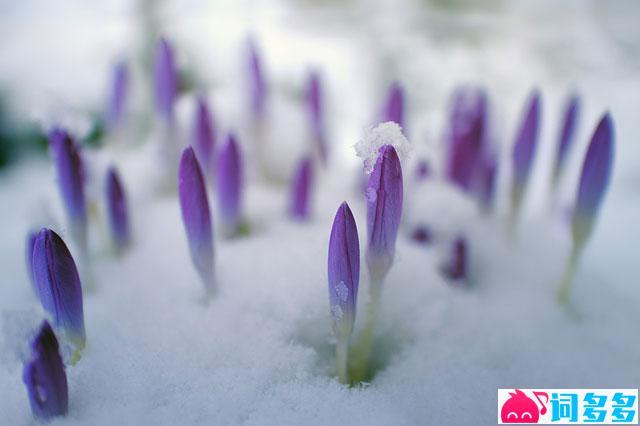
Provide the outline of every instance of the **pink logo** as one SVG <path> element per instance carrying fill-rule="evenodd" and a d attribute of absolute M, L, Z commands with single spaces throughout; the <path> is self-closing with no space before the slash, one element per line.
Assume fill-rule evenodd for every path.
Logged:
<path fill-rule="evenodd" d="M 537 423 L 539 419 L 540 414 L 544 415 L 547 411 L 546 405 L 549 399 L 548 394 L 544 392 L 532 392 L 540 405 L 540 410 L 534 400 L 525 395 L 525 393 L 518 389 L 515 389 L 515 393 L 509 392 L 510 397 L 503 405 L 501 411 L 501 421 L 504 423 Z M 540 398 L 542 395 L 545 399 L 544 404 Z"/>

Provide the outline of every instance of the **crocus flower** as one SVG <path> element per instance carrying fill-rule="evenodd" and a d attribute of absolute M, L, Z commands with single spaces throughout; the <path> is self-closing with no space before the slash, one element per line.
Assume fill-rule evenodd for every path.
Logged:
<path fill-rule="evenodd" d="M 177 67 L 174 58 L 173 49 L 166 38 L 161 38 L 157 46 L 155 57 L 154 72 L 154 86 L 156 110 L 166 122 L 173 122 L 173 114 L 174 102 L 177 96 L 179 83 Z"/>
<path fill-rule="evenodd" d="M 123 61 L 118 63 L 115 67 L 113 73 L 113 79 L 107 112 L 107 122 L 111 128 L 117 128 L 122 123 L 124 116 L 129 80 L 127 64 Z"/>
<path fill-rule="evenodd" d="M 369 271 L 372 282 L 372 294 L 378 293 L 383 280 L 392 264 L 395 253 L 395 246 L 402 212 L 403 196 L 403 182 L 401 166 L 395 149 L 390 145 L 385 145 L 380 148 L 378 157 L 369 179 L 366 192 L 367 204 L 367 230 L 368 238 L 367 261 Z"/>
<path fill-rule="evenodd" d="M 497 160 L 496 155 L 492 150 L 491 152 L 484 154 L 480 166 L 477 189 L 478 202 L 483 211 L 487 212 L 491 210 L 495 196 L 496 177 L 497 171 Z"/>
<path fill-rule="evenodd" d="M 205 176 L 211 176 L 214 164 L 214 152 L 216 135 L 214 122 L 209 108 L 204 98 L 198 98 L 193 126 L 193 140 L 192 144 L 199 163 L 203 167 Z"/>
<path fill-rule="evenodd" d="M 330 308 L 333 328 L 337 341 L 337 362 L 339 379 L 343 383 L 348 383 L 347 368 L 347 353 L 348 341 L 353 329 L 355 318 L 360 269 L 360 258 L 358 232 L 354 218 L 347 203 L 343 202 L 338 209 L 333 222 L 329 243 L 328 258 L 328 284 Z"/>
<path fill-rule="evenodd" d="M 205 181 L 193 149 L 189 147 L 183 151 L 179 166 L 178 179 L 178 188 L 182 217 L 190 249 L 191 259 L 206 288 L 211 291 L 214 285 L 214 270 L 213 231 Z"/>
<path fill-rule="evenodd" d="M 59 129 L 54 129 L 49 134 L 49 143 L 53 154 L 59 189 L 67 215 L 72 237 L 79 244 L 83 251 L 86 250 L 87 226 L 87 218 L 85 196 L 83 184 L 83 176 L 82 161 L 78 149 L 70 135 L 66 131 Z"/>
<path fill-rule="evenodd" d="M 250 89 L 250 94 L 251 106 L 254 117 L 258 119 L 263 118 L 266 103 L 267 89 L 261 59 L 257 47 L 251 38 L 248 43 L 248 59 L 247 63 L 248 67 L 248 77 Z"/>
<path fill-rule="evenodd" d="M 556 158 L 553 171 L 552 183 L 554 187 L 557 185 L 559 179 L 566 161 L 567 155 L 574 140 L 575 132 L 580 110 L 580 99 L 577 95 L 573 95 L 569 100 L 566 106 L 562 123 L 557 150 Z"/>
<path fill-rule="evenodd" d="M 36 419 L 46 421 L 56 417 L 66 415 L 68 410 L 68 391 L 67 380 L 64 365 L 59 352 L 59 345 L 56 337 L 51 327 L 47 321 L 43 321 L 38 334 L 31 343 L 31 356 L 26 362 L 23 369 L 23 380 L 26 386 L 32 412 Z"/>
<path fill-rule="evenodd" d="M 468 269 L 467 271 L 468 252 L 466 240 L 462 237 L 456 237 L 452 244 L 445 263 L 441 269 L 442 273 L 452 282 L 456 282 L 467 279 Z"/>
<path fill-rule="evenodd" d="M 41 303 L 44 309 L 50 316 L 54 326 L 61 329 L 79 352 L 84 346 L 86 341 L 84 322 L 82 289 L 79 275 L 73 258 L 66 245 L 57 233 L 44 227 L 39 233 L 34 244 L 33 255 L 33 274 Z"/>
<path fill-rule="evenodd" d="M 393 82 L 389 88 L 381 116 L 381 122 L 392 121 L 396 123 L 406 132 L 405 127 L 405 118 L 404 114 L 405 106 L 405 96 L 403 87 L 397 82 Z"/>
<path fill-rule="evenodd" d="M 431 168 L 428 161 L 425 159 L 421 159 L 423 160 L 419 160 L 418 165 L 417 163 L 416 168 L 415 175 L 417 180 L 420 181 L 424 180 L 430 177 L 431 175 Z"/>
<path fill-rule="evenodd" d="M 105 192 L 106 198 L 107 215 L 113 241 L 118 250 L 123 250 L 130 240 L 130 232 L 126 196 L 126 195 L 117 171 L 114 167 L 110 167 L 106 176 Z"/>
<path fill-rule="evenodd" d="M 308 219 L 310 212 L 310 193 L 313 182 L 313 175 L 312 162 L 310 158 L 304 157 L 300 162 L 297 168 L 291 184 L 291 196 L 290 215 L 297 220 L 304 220 Z"/>
<path fill-rule="evenodd" d="M 224 234 L 228 237 L 232 236 L 238 232 L 240 223 L 242 187 L 242 163 L 241 154 L 234 133 L 228 134 L 225 142 L 219 151 L 217 165 L 217 186 L 218 201 L 220 212 L 220 218 L 223 228 Z"/>
<path fill-rule="evenodd" d="M 324 118 L 323 99 L 323 92 L 319 73 L 314 71 L 310 73 L 307 85 L 306 96 L 306 100 L 311 126 L 313 136 L 320 159 L 324 163 L 326 163 L 327 157 L 327 153 Z"/>
<path fill-rule="evenodd" d="M 535 154 L 539 130 L 540 114 L 540 95 L 537 90 L 532 93 L 528 102 L 522 122 L 517 134 L 512 156 L 513 178 L 511 188 L 511 206 L 513 217 L 516 218 L 519 212 L 522 200 L 525 195 L 530 174 Z"/>
<path fill-rule="evenodd" d="M 37 235 L 37 232 L 32 232 L 30 231 L 27 236 L 25 252 L 26 267 L 28 276 L 33 290 L 37 295 L 37 288 L 34 280 L 33 271 L 33 251 Z"/>

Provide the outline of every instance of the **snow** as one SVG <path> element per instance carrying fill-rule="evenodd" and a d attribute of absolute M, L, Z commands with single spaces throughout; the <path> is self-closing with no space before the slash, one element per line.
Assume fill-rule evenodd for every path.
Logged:
<path fill-rule="evenodd" d="M 356 155 L 362 159 L 365 173 L 369 174 L 372 172 L 379 154 L 380 148 L 386 145 L 390 145 L 394 147 L 401 163 L 407 158 L 411 151 L 412 146 L 402 132 L 401 128 L 396 122 L 389 122 L 381 123 L 376 126 L 366 129 L 365 133 L 361 140 L 354 145 Z"/>
<path fill-rule="evenodd" d="M 70 394 L 69 415 L 51 425 L 174 424 L 269 425 L 414 425 L 495 424 L 497 388 L 637 388 L 640 381 L 639 267 L 632 250 L 639 238 L 638 99 L 628 95 L 639 87 L 636 27 L 640 11 L 636 3 L 619 3 L 607 10 L 600 2 L 522 2 L 459 14 L 427 3 L 406 0 L 402 3 L 380 1 L 366 19 L 286 2 L 256 7 L 248 19 L 242 2 L 228 2 L 216 9 L 187 12 L 186 2 L 172 5 L 175 18 L 166 25 L 186 56 L 192 48 L 210 83 L 210 96 L 222 129 L 238 129 L 250 172 L 244 210 L 253 232 L 248 237 L 215 240 L 218 295 L 205 304 L 204 290 L 191 263 L 176 195 L 154 191 L 157 162 L 153 133 L 135 134 L 98 152 L 88 150 L 95 203 L 90 232 L 94 286 L 85 295 L 87 346 L 79 363 L 67 369 Z M 394 263 L 386 280 L 374 345 L 375 376 L 368 385 L 348 389 L 335 378 L 335 349 L 327 291 L 326 259 L 331 221 L 342 199 L 349 203 L 360 231 L 361 253 L 365 253 L 365 200 L 358 182 L 363 172 L 352 148 L 378 107 L 391 73 L 401 80 L 408 92 L 408 139 L 416 152 L 404 164 L 406 206 Z M 129 33 L 114 11 L 104 23 L 79 2 L 71 3 L 81 11 L 60 17 L 53 2 L 46 9 L 50 19 L 25 20 L 15 11 L 1 28 L 0 81 L 18 95 L 17 113 L 73 105 L 100 103 L 112 53 L 127 47 Z M 0 175 L 2 234 L 0 250 L 0 425 L 33 425 L 21 371 L 27 339 L 43 316 L 24 269 L 24 247 L 27 230 L 47 225 L 69 240 L 50 161 L 26 158 Z M 558 199 L 559 210 L 569 206 L 588 137 L 600 113 L 610 108 L 616 124 L 617 154 L 613 179 L 594 234 L 585 251 L 574 282 L 570 309 L 556 305 L 555 289 L 571 246 L 568 224 L 560 212 L 549 208 L 548 174 L 564 96 L 577 87 L 586 104 L 576 143 Z M 490 216 L 482 216 L 468 196 L 438 178 L 413 183 L 412 161 L 437 151 L 449 94 L 457 82 L 482 82 L 490 95 L 496 140 L 502 143 L 497 210 Z M 304 115 L 293 108 L 310 62 L 325 70 L 332 158 L 329 169 L 318 171 L 312 219 L 309 223 L 292 222 L 286 214 L 288 187 L 278 181 L 288 176 L 304 148 Z M 279 174 L 276 183 L 261 179 L 254 139 L 243 114 L 235 48 L 241 46 L 249 26 L 260 37 L 274 97 L 269 113 L 275 118 L 262 137 L 280 158 L 269 158 L 268 169 Z M 515 240 L 506 230 L 510 148 L 523 101 L 534 82 L 543 92 L 543 130 L 531 186 Z M 117 164 L 129 197 L 134 237 L 131 250 L 120 258 L 111 253 L 105 219 L 100 209 L 103 172 L 109 163 Z M 469 288 L 451 287 L 438 272 L 448 241 L 461 231 L 469 240 L 471 281 Z M 353 341 L 362 331 L 369 281 L 363 267 Z M 413 224 L 430 224 L 437 236 L 431 246 L 418 245 L 408 238 Z M 176 107 L 183 145 L 190 128 L 191 97 L 186 95 Z M 78 19 L 83 41 L 76 47 L 63 32 L 64 19 Z M 45 59 L 55 58 L 44 71 L 39 58 L 26 57 L 45 39 L 51 43 Z M 350 13 L 362 17 L 365 4 L 355 1 Z"/>

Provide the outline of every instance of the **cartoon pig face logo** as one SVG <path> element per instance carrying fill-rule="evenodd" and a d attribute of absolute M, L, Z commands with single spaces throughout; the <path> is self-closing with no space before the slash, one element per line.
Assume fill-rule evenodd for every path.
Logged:
<path fill-rule="evenodd" d="M 545 414 L 547 410 L 545 406 L 539 398 L 541 396 L 545 396 L 548 402 L 548 395 L 543 392 L 534 392 L 535 397 L 540 403 L 542 407 L 539 412 L 538 406 L 532 399 L 526 396 L 523 392 L 516 388 L 515 393 L 509 392 L 510 397 L 503 405 L 501 411 L 501 419 L 503 423 L 537 423 L 539 419 L 539 414 Z"/>

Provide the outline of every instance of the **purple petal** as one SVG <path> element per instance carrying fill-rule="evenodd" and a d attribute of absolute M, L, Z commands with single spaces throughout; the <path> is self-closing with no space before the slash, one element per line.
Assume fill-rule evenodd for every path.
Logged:
<path fill-rule="evenodd" d="M 178 181 L 178 188 L 182 217 L 190 248 L 191 258 L 205 286 L 210 289 L 213 284 L 214 269 L 213 258 L 213 234 L 210 211 L 204 178 L 193 149 L 189 147 L 184 150 L 180 161 Z"/>
<path fill-rule="evenodd" d="M 38 233 L 36 232 L 30 231 L 27 236 L 25 255 L 27 273 L 32 287 L 37 296 L 38 292 L 37 287 L 35 283 L 33 271 L 33 251 L 35 243 Z"/>
<path fill-rule="evenodd" d="M 578 244 L 583 244 L 590 235 L 595 217 L 599 210 L 608 187 L 613 163 L 614 151 L 614 135 L 613 124 L 610 114 L 606 113 L 601 119 L 596 128 L 590 142 L 583 164 L 572 223 L 574 239 Z"/>
<path fill-rule="evenodd" d="M 431 173 L 431 168 L 428 161 L 425 159 L 420 159 L 416 167 L 415 175 L 417 180 L 420 181 L 427 179 L 431 176 L 432 172 Z"/>
<path fill-rule="evenodd" d="M 355 318 L 360 269 L 360 258 L 358 232 L 354 218 L 350 209 L 346 202 L 342 202 L 336 214 L 333 223 L 329 242 L 328 259 L 328 283 L 330 307 L 334 332 L 339 336 L 350 336 Z"/>
<path fill-rule="evenodd" d="M 380 148 L 380 152 L 372 173 L 369 178 L 366 192 L 367 204 L 367 220 L 368 242 L 367 261 L 370 274 L 376 281 L 382 281 L 393 261 L 395 253 L 395 246 L 402 212 L 403 194 L 403 181 L 400 161 L 394 148 L 390 145 L 385 145 Z"/>
<path fill-rule="evenodd" d="M 254 41 L 250 39 L 248 45 L 248 71 L 250 90 L 252 112 L 256 118 L 261 118 L 264 114 L 266 101 L 267 89 L 259 53 Z"/>
<path fill-rule="evenodd" d="M 294 218 L 300 220 L 304 220 L 308 219 L 310 212 L 310 195 L 313 177 L 312 162 L 310 158 L 306 157 L 300 161 L 293 179 L 291 187 L 291 198 L 290 215 Z"/>
<path fill-rule="evenodd" d="M 42 420 L 48 420 L 58 416 L 66 416 L 68 409 L 68 390 L 66 374 L 60 353 L 57 339 L 48 322 L 43 321 L 39 332 L 31 344 L 31 355 L 25 364 L 23 370 L 23 381 L 26 386 L 32 412 L 35 418 Z"/>
<path fill-rule="evenodd" d="M 114 67 L 113 76 L 112 88 L 108 106 L 107 121 L 110 127 L 115 128 L 122 122 L 124 115 L 129 81 L 129 77 L 127 65 L 125 62 L 120 62 Z"/>
<path fill-rule="evenodd" d="M 43 228 L 39 233 L 34 244 L 33 257 L 33 268 L 34 280 L 37 286 L 41 303 L 44 309 L 51 317 L 54 326 L 61 328 L 80 350 L 84 346 L 85 336 L 82 289 L 80 280 L 76 265 L 66 245 L 59 235 L 49 229 Z"/>
<path fill-rule="evenodd" d="M 114 167 L 110 167 L 107 173 L 105 189 L 106 198 L 107 214 L 113 240 L 118 249 L 124 248 L 128 243 L 130 239 L 130 235 L 126 195 L 117 171 Z"/>
<path fill-rule="evenodd" d="M 450 249 L 446 263 L 443 265 L 442 270 L 443 274 L 450 280 L 454 281 L 458 281 L 467 279 L 467 260 L 468 252 L 466 240 L 462 237 L 457 237 L 453 242 Z"/>
<path fill-rule="evenodd" d="M 221 148 L 218 155 L 217 167 L 218 201 L 220 212 L 220 218 L 224 229 L 224 233 L 228 236 L 234 235 L 238 230 L 240 223 L 240 219 L 242 183 L 242 161 L 239 148 L 234 134 L 230 132 L 227 136 L 225 143 Z"/>
<path fill-rule="evenodd" d="M 576 123 L 579 117 L 580 107 L 580 99 L 577 95 L 573 95 L 568 102 L 564 113 L 564 117 L 561 129 L 553 177 L 554 182 L 556 184 L 566 162 L 567 155 L 573 142 L 576 128 Z"/>
<path fill-rule="evenodd" d="M 312 72 L 309 77 L 308 82 L 306 96 L 311 125 L 314 137 L 320 157 L 323 163 L 326 162 L 327 156 L 327 151 L 325 133 L 323 102 L 323 95 L 320 75 L 316 72 Z"/>
<path fill-rule="evenodd" d="M 174 53 L 172 48 L 167 39 L 161 38 L 158 44 L 156 52 L 154 70 L 154 84 L 156 108 L 158 112 L 165 120 L 169 122 L 173 120 L 173 109 L 178 90 L 178 73 L 174 58 Z"/>
<path fill-rule="evenodd" d="M 193 127 L 193 147 L 199 162 L 205 170 L 205 175 L 211 176 L 214 164 L 215 132 L 215 127 L 210 110 L 206 102 L 203 98 L 198 98 L 195 117 Z"/>
<path fill-rule="evenodd" d="M 478 182 L 478 200 L 481 206 L 484 211 L 489 211 L 494 203 L 495 195 L 496 178 L 497 170 L 497 159 L 495 153 L 492 151 L 483 155 Z"/>
<path fill-rule="evenodd" d="M 539 130 L 540 114 L 540 94 L 536 89 L 530 97 L 524 117 L 518 132 L 513 151 L 512 158 L 513 164 L 512 201 L 512 205 L 518 210 L 520 201 L 524 196 L 526 189 L 535 154 Z"/>
<path fill-rule="evenodd" d="M 403 87 L 397 82 L 391 84 L 388 90 L 387 96 L 382 114 L 381 121 L 384 122 L 392 121 L 397 123 L 403 130 L 406 134 L 404 118 L 404 100 L 405 96 Z"/>

